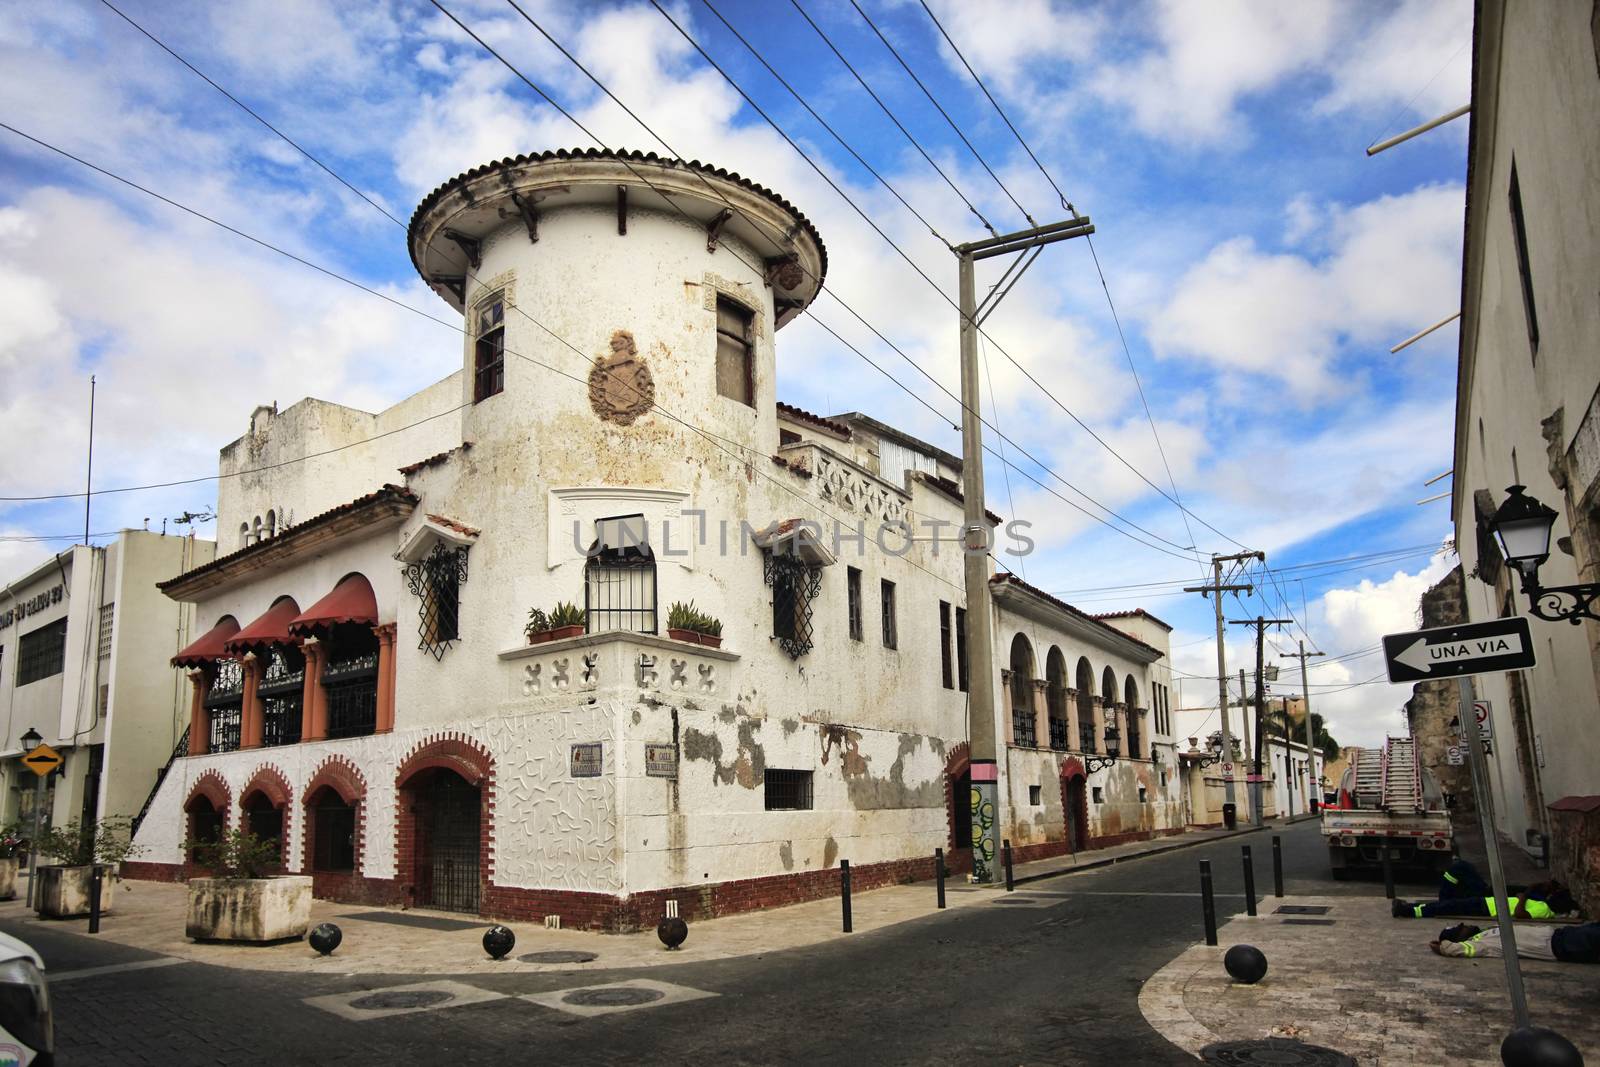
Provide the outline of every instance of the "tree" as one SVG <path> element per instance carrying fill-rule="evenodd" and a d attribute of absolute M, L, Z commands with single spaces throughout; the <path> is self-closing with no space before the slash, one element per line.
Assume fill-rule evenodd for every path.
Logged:
<path fill-rule="evenodd" d="M 1281 706 L 1271 710 L 1265 715 L 1264 728 L 1267 734 L 1300 741 L 1304 736 L 1304 715 L 1297 716 L 1291 711 L 1287 711 Z M 1315 745 L 1325 760 L 1330 762 L 1339 758 L 1341 747 L 1328 729 L 1321 714 L 1313 712 L 1311 716 L 1313 739 Z"/>

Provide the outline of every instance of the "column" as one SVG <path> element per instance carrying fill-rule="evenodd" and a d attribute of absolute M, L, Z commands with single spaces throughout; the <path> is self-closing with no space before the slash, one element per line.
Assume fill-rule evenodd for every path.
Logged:
<path fill-rule="evenodd" d="M 1076 750 L 1079 745 L 1078 723 L 1080 716 L 1077 704 L 1077 688 L 1069 687 L 1064 689 L 1064 699 L 1066 712 L 1067 732 L 1067 750 Z"/>
<path fill-rule="evenodd" d="M 211 677 L 205 669 L 197 669 L 187 672 L 192 685 L 192 695 L 190 725 L 188 743 L 188 756 L 205 755 L 209 748 L 209 713 L 203 704 L 211 686 Z"/>
<path fill-rule="evenodd" d="M 244 749 L 260 747 L 262 742 L 262 713 L 257 693 L 261 671 L 261 662 L 255 653 L 251 652 L 243 656 L 242 667 L 243 682 L 240 729 L 240 748 Z"/>
<path fill-rule="evenodd" d="M 1098 696 L 1091 696 L 1091 717 L 1093 724 L 1090 752 L 1098 754 L 1103 752 L 1104 738 L 1103 729 L 1105 721 L 1102 698 Z"/>
<path fill-rule="evenodd" d="M 1033 690 L 1032 697 L 1035 716 L 1035 730 L 1036 744 L 1041 748 L 1050 748 L 1047 694 L 1047 679 L 1035 678 L 1032 682 Z"/>
<path fill-rule="evenodd" d="M 1001 686 L 1001 701 L 1002 707 L 1001 718 L 1003 725 L 1003 734 L 1008 745 L 1016 745 L 1014 718 L 1012 713 L 1013 699 L 1011 684 L 1012 673 L 1009 668 L 1002 668 L 1000 672 Z"/>
<path fill-rule="evenodd" d="M 307 637 L 302 644 L 305 661 L 304 685 L 302 701 L 302 741 L 324 740 L 326 733 L 326 718 L 323 706 L 322 672 L 325 660 L 325 649 L 315 637 Z"/>
<path fill-rule="evenodd" d="M 1126 704 L 1119 702 L 1108 707 L 1106 715 L 1109 724 L 1116 726 L 1118 733 L 1118 747 L 1123 757 L 1134 758 L 1129 749 L 1129 738 L 1125 720 Z"/>
<path fill-rule="evenodd" d="M 392 732 L 394 725 L 395 697 L 395 660 L 396 624 L 390 623 L 372 627 L 378 640 L 376 733 Z"/>

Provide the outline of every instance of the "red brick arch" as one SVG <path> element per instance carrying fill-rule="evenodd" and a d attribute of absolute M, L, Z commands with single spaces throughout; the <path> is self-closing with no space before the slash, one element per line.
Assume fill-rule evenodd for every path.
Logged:
<path fill-rule="evenodd" d="M 1087 775 L 1085 766 L 1078 756 L 1069 756 L 1060 763 L 1060 788 L 1063 818 L 1063 826 L 1068 850 L 1074 853 L 1087 847 L 1088 833 Z M 1073 784 L 1078 783 L 1078 796 L 1075 804 L 1073 797 Z"/>
<path fill-rule="evenodd" d="M 213 808 L 223 813 L 225 827 L 232 803 L 232 793 L 225 780 L 217 770 L 207 770 L 193 784 L 183 806 L 184 812 L 190 812 L 195 800 L 204 797 Z"/>
<path fill-rule="evenodd" d="M 400 763 L 396 773 L 396 801 L 395 840 L 396 874 L 403 900 L 414 903 L 418 898 L 417 885 L 423 869 L 423 857 L 419 854 L 416 812 L 417 791 L 412 784 L 428 770 L 443 769 L 456 774 L 480 790 L 479 858 L 480 884 L 479 909 L 481 914 L 492 907 L 495 899 L 494 872 L 493 822 L 495 789 L 493 756 L 473 738 L 461 733 L 450 733 L 427 738 L 418 743 Z"/>
<path fill-rule="evenodd" d="M 275 765 L 268 764 L 258 767 L 245 787 L 240 794 L 241 809 L 244 804 L 254 793 L 259 792 L 266 796 L 273 806 L 287 810 L 292 798 L 292 790 L 282 770 Z"/>
<path fill-rule="evenodd" d="M 324 787 L 331 787 L 346 804 L 355 805 L 366 798 L 367 786 L 363 773 L 345 756 L 335 755 L 325 760 L 313 774 L 302 793 L 302 805 L 307 804 L 315 793 Z"/>
<path fill-rule="evenodd" d="M 970 850 L 971 841 L 957 841 L 956 836 L 956 804 L 969 804 L 969 797 L 958 794 L 956 784 L 962 775 L 970 770 L 970 743 L 963 741 L 952 747 L 947 756 L 944 777 L 948 838 L 948 850 L 953 854 L 963 850 Z"/>
<path fill-rule="evenodd" d="M 450 734 L 422 741 L 401 762 L 396 775 L 396 788 L 403 788 L 410 779 L 425 770 L 437 768 L 447 769 L 459 775 L 468 782 L 481 788 L 492 779 L 494 767 L 493 757 L 473 740 L 461 734 Z"/>

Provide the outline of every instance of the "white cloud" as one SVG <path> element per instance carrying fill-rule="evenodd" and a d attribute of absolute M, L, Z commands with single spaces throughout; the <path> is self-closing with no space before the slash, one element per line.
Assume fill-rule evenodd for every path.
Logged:
<path fill-rule="evenodd" d="M 1359 38 L 1339 49 L 1329 68 L 1333 86 L 1316 107 L 1323 112 L 1352 110 L 1388 120 L 1399 107 L 1401 117 L 1432 118 L 1470 101 L 1472 3 L 1468 0 L 1407 0 L 1391 9 L 1387 17 L 1373 22 Z M 1380 135 L 1401 132 L 1397 129 L 1374 131 Z M 1458 136 L 1465 137 L 1465 123 Z"/>

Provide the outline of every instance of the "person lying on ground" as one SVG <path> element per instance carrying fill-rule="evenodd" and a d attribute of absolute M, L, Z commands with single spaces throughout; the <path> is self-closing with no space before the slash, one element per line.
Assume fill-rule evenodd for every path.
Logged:
<path fill-rule="evenodd" d="M 1600 923 L 1587 923 L 1573 926 L 1516 926 L 1515 933 L 1518 957 L 1523 958 L 1594 964 L 1600 962 Z M 1459 924 L 1441 931 L 1439 939 L 1430 942 L 1430 949 L 1443 956 L 1459 958 L 1503 957 L 1503 949 L 1498 926 L 1486 930 L 1467 924 Z"/>
<path fill-rule="evenodd" d="M 1548 920 L 1572 912 L 1577 905 L 1565 887 L 1553 882 L 1531 887 L 1508 900 L 1512 919 Z M 1497 915 L 1495 897 L 1489 896 L 1447 898 L 1436 902 L 1414 903 L 1398 899 L 1392 901 L 1392 915 L 1397 918 L 1448 916 L 1481 917 L 1493 918 Z"/>

